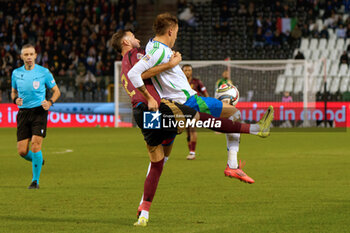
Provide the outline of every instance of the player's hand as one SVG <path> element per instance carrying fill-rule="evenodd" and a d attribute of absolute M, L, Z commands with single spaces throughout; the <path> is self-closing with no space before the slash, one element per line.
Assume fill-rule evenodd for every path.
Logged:
<path fill-rule="evenodd" d="M 180 52 L 174 52 L 169 61 L 169 63 L 171 67 L 172 68 L 179 64 L 182 60 L 182 56 Z"/>
<path fill-rule="evenodd" d="M 41 102 L 41 106 L 46 110 L 50 110 L 49 109 L 51 106 L 52 105 L 50 101 L 45 100 Z"/>
<path fill-rule="evenodd" d="M 21 98 L 17 98 L 16 101 L 16 105 L 21 106 L 23 105 L 23 99 Z"/>
<path fill-rule="evenodd" d="M 152 97 L 151 97 L 147 100 L 148 102 L 148 109 L 151 111 L 157 111 L 158 109 L 158 104 L 156 100 Z"/>

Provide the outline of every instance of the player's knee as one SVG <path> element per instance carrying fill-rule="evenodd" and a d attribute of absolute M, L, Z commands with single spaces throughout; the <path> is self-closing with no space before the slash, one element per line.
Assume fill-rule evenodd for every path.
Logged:
<path fill-rule="evenodd" d="M 147 145 L 147 147 L 149 155 L 151 162 L 157 162 L 163 159 L 164 158 L 164 154 L 163 147 L 162 145 L 154 146 Z"/>
<path fill-rule="evenodd" d="M 194 118 L 197 122 L 200 118 L 200 116 L 199 112 L 197 112 L 194 117 Z"/>
<path fill-rule="evenodd" d="M 195 131 L 191 133 L 191 141 L 196 141 L 197 139 L 197 132 Z"/>
<path fill-rule="evenodd" d="M 41 149 L 41 144 L 36 142 L 32 142 L 31 145 L 31 150 L 35 153 L 40 151 Z"/>
<path fill-rule="evenodd" d="M 23 157 L 27 155 L 28 154 L 28 150 L 24 148 L 18 148 L 18 154 Z"/>
<path fill-rule="evenodd" d="M 232 116 L 236 113 L 237 109 L 233 106 L 228 104 L 224 104 L 223 107 L 220 117 L 227 118 L 231 117 Z"/>
<path fill-rule="evenodd" d="M 156 151 L 157 147 L 158 146 L 148 146 L 148 152 L 150 153 L 154 153 Z"/>
<path fill-rule="evenodd" d="M 26 156 L 28 152 L 28 148 L 24 146 L 20 145 L 17 145 L 17 151 L 19 155 L 23 157 L 24 156 Z"/>

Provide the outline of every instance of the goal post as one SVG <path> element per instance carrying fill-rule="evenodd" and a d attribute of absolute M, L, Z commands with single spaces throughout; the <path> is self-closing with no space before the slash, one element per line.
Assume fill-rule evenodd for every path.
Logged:
<path fill-rule="evenodd" d="M 115 118 L 114 125 L 116 128 L 119 126 L 119 120 L 118 122 L 119 116 L 119 97 L 120 93 L 119 87 L 121 68 L 121 62 L 115 62 L 114 67 L 114 103 L 114 114 Z"/>
<path fill-rule="evenodd" d="M 259 116 L 256 112 L 260 109 L 266 109 L 268 105 L 273 105 L 275 109 L 275 116 L 274 127 L 316 127 L 319 121 L 324 119 L 324 112 L 319 109 L 316 96 L 323 93 L 323 84 L 327 74 L 326 65 L 328 64 L 322 60 L 291 60 L 242 60 L 198 61 L 190 60 L 181 62 L 180 65 L 189 64 L 193 66 L 193 78 L 199 78 L 207 88 L 209 95 L 213 97 L 216 88 L 215 84 L 225 70 L 230 70 L 230 78 L 232 82 L 238 89 L 240 93 L 240 99 L 236 107 L 245 113 L 241 115 L 246 122 L 253 122 L 259 120 Z M 124 107 L 131 107 L 130 101 L 124 90 L 120 80 L 121 62 L 115 62 L 115 93 L 119 94 L 115 98 L 115 113 L 123 121 L 126 116 L 122 114 L 127 112 L 132 114 L 132 111 L 126 111 Z M 128 116 L 129 121 L 133 116 Z M 118 127 L 117 121 L 115 126 Z"/>

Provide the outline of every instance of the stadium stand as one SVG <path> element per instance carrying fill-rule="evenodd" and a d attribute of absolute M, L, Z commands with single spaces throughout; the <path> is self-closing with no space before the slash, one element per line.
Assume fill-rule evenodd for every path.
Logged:
<path fill-rule="evenodd" d="M 135 30 L 137 26 L 136 15 L 137 0 L 129 1 L 124 0 L 118 1 L 103 0 L 33 1 L 17 0 L 19 1 L 1 1 L 0 20 L 0 52 L 1 56 L 0 63 L 0 81 L 2 93 L 1 97 L 4 102 L 9 101 L 10 79 L 12 70 L 22 65 L 19 56 L 21 46 L 27 43 L 31 43 L 35 45 L 38 56 L 37 63 L 50 69 L 60 86 L 62 93 L 61 101 L 70 101 L 74 99 L 78 101 L 105 101 L 106 97 L 104 92 L 114 73 L 114 60 L 120 60 L 120 57 L 115 57 L 114 53 L 109 45 L 109 40 L 112 34 L 119 29 L 124 28 Z"/>

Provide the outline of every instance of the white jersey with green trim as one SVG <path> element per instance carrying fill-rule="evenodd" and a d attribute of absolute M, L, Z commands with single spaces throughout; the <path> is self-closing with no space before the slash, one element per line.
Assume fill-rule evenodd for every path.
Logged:
<path fill-rule="evenodd" d="M 174 67 L 153 77 L 152 81 L 161 98 L 171 99 L 171 100 L 184 104 L 189 97 L 196 94 L 196 92 L 190 86 L 185 75 L 179 65 Z M 137 88 L 143 85 L 144 82 L 140 83 L 141 75 L 143 72 L 157 65 L 169 62 L 170 59 L 173 54 L 173 52 L 169 47 L 162 43 L 155 41 L 151 39 L 148 43 L 146 47 L 146 55 L 129 71 L 128 76 L 135 87 Z"/>

